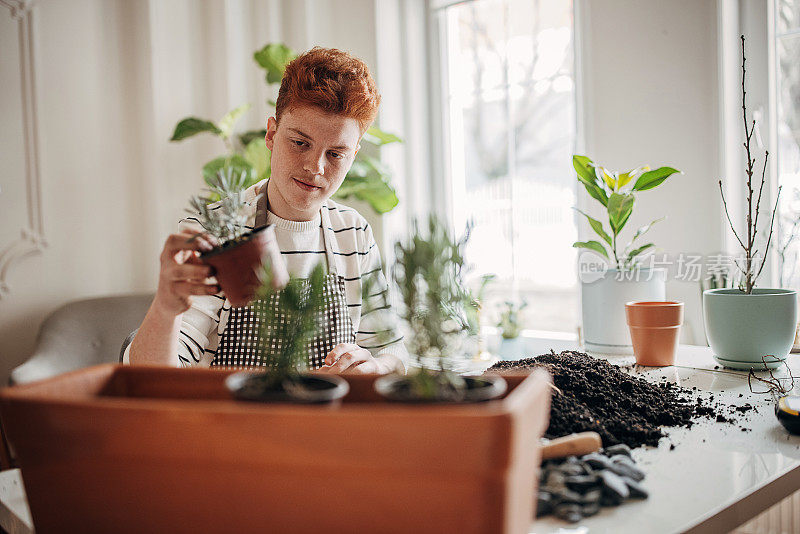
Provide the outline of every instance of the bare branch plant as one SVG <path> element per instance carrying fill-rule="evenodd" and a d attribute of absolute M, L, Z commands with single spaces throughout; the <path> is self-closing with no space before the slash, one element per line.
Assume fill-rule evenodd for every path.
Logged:
<path fill-rule="evenodd" d="M 753 203 L 755 190 L 753 183 L 756 159 L 751 155 L 751 140 L 756 127 L 756 120 L 752 121 L 748 127 L 745 84 L 746 72 L 745 39 L 743 34 L 741 38 L 742 48 L 742 113 L 745 137 L 744 145 L 747 160 L 745 173 L 747 177 L 747 233 L 744 241 L 736 230 L 732 221 L 725 196 L 721 178 L 718 182 L 725 213 L 731 229 L 745 253 L 744 267 L 737 261 L 733 261 L 742 277 L 738 288 L 746 294 L 751 294 L 756 283 L 766 263 L 773 233 L 775 216 L 781 191 L 779 186 L 772 212 L 768 236 L 759 264 L 758 250 L 756 246 L 756 239 L 758 231 L 758 220 L 761 209 L 761 203 L 763 190 L 766 179 L 766 174 L 769 152 L 765 151 L 764 161 L 761 173 L 761 179 L 755 204 Z"/>

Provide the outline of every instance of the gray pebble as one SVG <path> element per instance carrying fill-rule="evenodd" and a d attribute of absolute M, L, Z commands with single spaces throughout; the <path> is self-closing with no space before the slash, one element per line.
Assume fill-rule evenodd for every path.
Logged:
<path fill-rule="evenodd" d="M 552 496 L 549 492 L 543 491 L 540 490 L 538 494 L 537 499 L 536 513 L 537 517 L 549 514 L 553 511 L 554 506 L 553 505 L 554 500 Z"/>
<path fill-rule="evenodd" d="M 559 470 L 563 473 L 567 475 L 582 475 L 586 473 L 582 465 L 578 463 L 566 463 L 559 467 Z"/>
<path fill-rule="evenodd" d="M 609 458 L 601 454 L 597 453 L 591 453 L 582 457 L 582 460 L 592 468 L 599 470 L 608 468 L 610 466 L 611 462 Z"/>
<path fill-rule="evenodd" d="M 578 522 L 583 518 L 582 513 L 582 506 L 575 504 L 568 504 L 560 504 L 554 508 L 554 515 L 559 518 L 572 523 Z"/>
<path fill-rule="evenodd" d="M 565 489 L 554 495 L 561 502 L 575 504 L 583 504 L 584 499 L 583 495 L 577 492 L 567 489 Z"/>
<path fill-rule="evenodd" d="M 585 475 L 591 475 L 594 473 L 594 469 L 590 466 L 584 461 L 581 461 L 580 464 L 583 469 Z"/>
<path fill-rule="evenodd" d="M 598 479 L 597 475 L 576 475 L 574 476 L 567 476 L 565 479 L 566 486 L 573 490 L 584 494 L 585 492 L 598 484 Z"/>
<path fill-rule="evenodd" d="M 598 513 L 600 506 L 618 506 L 628 498 L 648 498 L 648 492 L 639 482 L 645 478 L 644 472 L 635 465 L 629 446 L 622 444 L 618 444 L 580 457 L 570 456 L 563 460 L 551 460 L 542 464 L 540 475 L 540 488 L 537 498 L 537 517 L 552 514 L 566 521 L 574 523 Z"/>
<path fill-rule="evenodd" d="M 638 481 L 643 480 L 645 476 L 644 473 L 632 464 L 628 462 L 623 462 L 613 462 L 607 469 L 618 475 L 628 477 Z"/>
<path fill-rule="evenodd" d="M 623 480 L 627 486 L 630 494 L 630 498 L 642 499 L 646 499 L 649 495 L 646 489 L 638 482 L 628 477 L 623 477 Z"/>
<path fill-rule="evenodd" d="M 631 448 L 621 442 L 620 444 L 614 445 L 608 447 L 604 449 L 605 454 L 609 456 L 613 456 L 619 454 L 623 454 L 629 457 L 631 456 Z"/>
<path fill-rule="evenodd" d="M 622 454 L 616 454 L 618 455 L 611 456 L 610 459 L 612 463 L 622 463 L 636 467 L 636 461 L 631 458 L 633 457 L 626 456 Z"/>
<path fill-rule="evenodd" d="M 622 478 L 610 470 L 603 470 L 598 473 L 602 481 L 603 487 L 603 497 L 609 497 L 620 502 L 628 497 L 630 493 L 627 486 Z"/>
<path fill-rule="evenodd" d="M 543 478 L 543 484 L 548 486 L 555 487 L 565 487 L 565 483 L 566 475 L 560 471 L 554 470 L 547 472 Z"/>
<path fill-rule="evenodd" d="M 594 515 L 598 513 L 600 509 L 600 505 L 598 501 L 597 503 L 589 504 L 583 506 L 581 512 L 584 517 L 589 517 Z"/>
<path fill-rule="evenodd" d="M 548 493 L 552 496 L 554 500 L 560 500 L 559 495 L 564 491 L 568 491 L 565 487 L 541 486 L 540 488 L 540 492 L 543 491 Z"/>
<path fill-rule="evenodd" d="M 608 494 L 603 494 L 599 504 L 604 507 L 614 507 L 618 506 L 622 503 L 622 499 L 618 498 L 619 497 L 614 497 Z"/>
<path fill-rule="evenodd" d="M 598 504 L 602 496 L 602 490 L 598 487 L 599 488 L 592 489 L 586 492 L 583 496 L 583 504 L 586 505 L 594 504 Z"/>

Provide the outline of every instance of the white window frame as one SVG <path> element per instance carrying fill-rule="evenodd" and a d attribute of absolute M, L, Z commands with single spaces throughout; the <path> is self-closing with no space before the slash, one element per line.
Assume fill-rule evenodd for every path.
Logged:
<path fill-rule="evenodd" d="M 781 156 L 778 138 L 778 104 L 780 97 L 778 75 L 780 69 L 777 48 L 777 20 L 776 5 L 780 0 L 767 0 L 767 36 L 768 40 L 766 54 L 769 67 L 768 81 L 769 85 L 769 122 L 770 126 L 769 133 L 770 141 L 769 146 L 770 154 L 774 156 L 770 169 L 771 198 L 775 198 L 780 179 L 779 170 L 779 163 Z M 776 227 L 775 232 L 779 239 L 771 246 L 770 257 L 771 261 L 770 276 L 770 287 L 777 287 L 780 279 L 780 272 L 781 267 L 778 250 L 781 242 L 780 220 L 779 213 L 776 217 Z M 800 27 L 790 32 L 800 34 Z M 789 190 L 782 193 L 782 195 L 789 194 Z"/>
<path fill-rule="evenodd" d="M 431 167 L 430 196 L 434 210 L 443 220 L 453 221 L 453 185 L 451 163 L 451 141 L 446 125 L 450 123 L 448 99 L 449 91 L 446 66 L 449 49 L 446 42 L 441 42 L 440 36 L 445 35 L 445 26 L 444 8 L 458 4 L 466 4 L 476 0 L 427 0 L 430 51 L 429 56 L 431 77 L 430 86 Z M 575 154 L 587 153 L 587 137 L 589 112 L 585 97 L 589 91 L 584 69 L 589 52 L 582 37 L 588 25 L 587 19 L 589 8 L 588 0 L 573 0 L 573 77 L 575 85 Z M 572 332 L 565 333 L 566 329 L 561 332 L 523 331 L 523 336 L 535 336 L 574 339 Z M 585 210 L 588 201 L 578 188 L 575 201 L 578 208 Z M 585 229 L 575 214 L 574 219 L 580 240 L 585 239 Z M 580 324 L 580 309 L 575 311 Z M 578 307 L 580 308 L 580 292 L 578 287 Z M 576 279 L 578 266 L 574 266 Z"/>
<path fill-rule="evenodd" d="M 719 110 L 719 167 L 729 211 L 733 223 L 740 235 L 746 235 L 747 200 L 743 181 L 746 159 L 742 144 L 744 140 L 741 103 L 741 34 L 746 36 L 747 76 L 746 82 L 748 121 L 757 118 L 758 134 L 752 139 L 751 154 L 756 160 L 753 179 L 755 190 L 759 187 L 765 149 L 770 153 L 766 174 L 767 185 L 761 203 L 762 215 L 759 219 L 759 229 L 767 228 L 777 193 L 778 183 L 777 164 L 777 83 L 775 47 L 774 0 L 717 0 L 718 26 L 718 84 L 720 97 Z M 774 235 L 767 259 L 767 265 L 758 282 L 758 287 L 775 287 L 779 267 Z M 724 218 L 722 247 L 735 257 L 744 253 Z"/>

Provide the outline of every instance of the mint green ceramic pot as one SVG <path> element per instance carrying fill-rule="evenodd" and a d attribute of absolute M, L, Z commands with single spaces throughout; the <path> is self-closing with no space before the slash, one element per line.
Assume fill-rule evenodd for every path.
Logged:
<path fill-rule="evenodd" d="M 714 289 L 703 291 L 703 310 L 706 335 L 716 360 L 725 366 L 738 369 L 763 368 L 762 357 L 768 356 L 769 367 L 778 367 L 789 353 L 792 347 L 797 323 L 797 304 L 796 291 L 788 289 L 756 289 L 749 296 L 738 289 Z"/>

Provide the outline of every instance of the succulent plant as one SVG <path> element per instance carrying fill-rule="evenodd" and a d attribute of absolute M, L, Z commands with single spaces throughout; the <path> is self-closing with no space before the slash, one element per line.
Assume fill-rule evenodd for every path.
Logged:
<path fill-rule="evenodd" d="M 190 208 L 185 210 L 192 215 L 191 219 L 197 222 L 211 235 L 217 238 L 220 245 L 240 239 L 249 229 L 245 227 L 247 222 L 246 205 L 243 190 L 247 183 L 247 173 L 238 173 L 232 168 L 228 167 L 219 170 L 209 182 L 209 196 L 201 196 L 195 195 L 190 198 Z M 222 199 L 214 202 L 215 197 Z"/>

